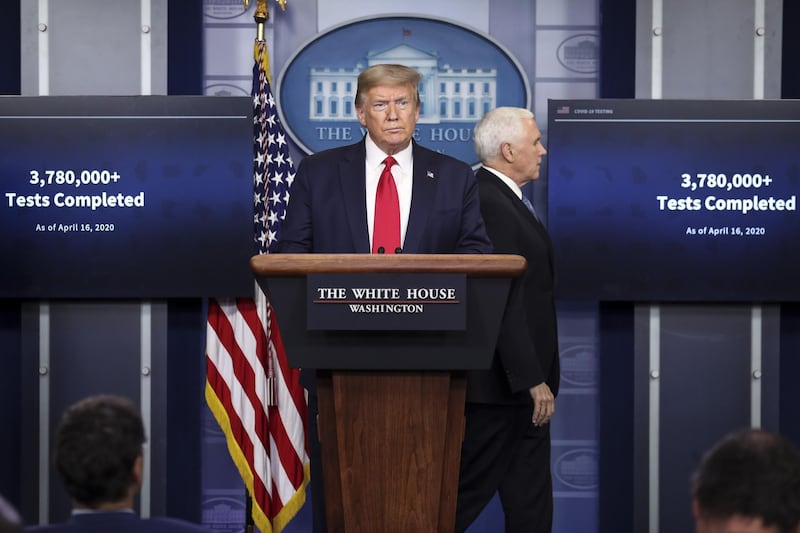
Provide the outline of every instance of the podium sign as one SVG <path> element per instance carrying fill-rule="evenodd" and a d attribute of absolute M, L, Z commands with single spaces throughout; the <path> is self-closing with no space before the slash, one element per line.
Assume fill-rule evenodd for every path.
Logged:
<path fill-rule="evenodd" d="M 466 326 L 466 276 L 462 274 L 411 273 L 401 274 L 374 274 L 312 274 L 307 277 L 307 329 L 312 330 L 354 330 L 463 331 Z"/>

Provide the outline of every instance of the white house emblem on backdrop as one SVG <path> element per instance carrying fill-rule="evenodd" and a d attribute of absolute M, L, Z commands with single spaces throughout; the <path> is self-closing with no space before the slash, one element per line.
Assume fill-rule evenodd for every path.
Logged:
<path fill-rule="evenodd" d="M 553 467 L 553 475 L 557 482 L 568 488 L 575 490 L 596 490 L 598 483 L 597 450 L 592 448 L 576 448 L 560 454 L 554 454 Z"/>
<path fill-rule="evenodd" d="M 590 74 L 598 72 L 599 62 L 599 48 L 596 35 L 590 34 L 578 34 L 565 39 L 559 46 L 557 50 L 557 58 L 560 64 L 572 72 L 583 74 Z"/>
<path fill-rule="evenodd" d="M 222 20 L 228 20 L 240 18 L 244 21 L 252 22 L 252 13 L 255 8 L 255 2 L 252 3 L 246 11 L 245 9 L 242 0 L 203 0 L 203 8 L 204 16 L 211 19 Z"/>
<path fill-rule="evenodd" d="M 477 160 L 472 147 L 472 129 L 479 118 L 488 110 L 499 105 L 529 107 L 530 90 L 527 78 L 515 58 L 490 36 L 453 23 L 419 17 L 384 17 L 360 20 L 341 25 L 317 36 L 299 49 L 287 63 L 276 84 L 282 122 L 297 145 L 308 153 L 352 143 L 361 139 L 364 133 L 357 120 L 354 104 L 358 74 L 368 66 L 381 63 L 398 63 L 414 68 L 423 76 L 420 85 L 421 110 L 415 139 L 425 146 L 474 164 Z"/>
<path fill-rule="evenodd" d="M 382 63 L 395 63 L 413 67 L 422 74 L 420 123 L 437 124 L 443 121 L 467 122 L 473 123 L 496 104 L 497 72 L 494 68 L 455 69 L 439 67 L 436 55 L 406 44 L 401 44 L 387 50 L 368 54 L 367 66 Z M 310 74 L 310 106 L 308 119 L 314 121 L 350 121 L 357 120 L 353 103 L 358 75 L 364 66 L 357 65 L 350 69 L 331 69 L 324 67 L 312 68 Z"/>

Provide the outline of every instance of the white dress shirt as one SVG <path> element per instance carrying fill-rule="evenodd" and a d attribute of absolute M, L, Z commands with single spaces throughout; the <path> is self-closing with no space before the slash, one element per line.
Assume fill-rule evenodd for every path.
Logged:
<path fill-rule="evenodd" d="M 401 248 L 404 241 L 409 219 L 413 181 L 413 167 L 412 146 L 410 142 L 408 147 L 393 155 L 396 163 L 391 169 L 397 189 L 400 212 L 400 236 Z M 372 140 L 368 134 L 366 140 L 366 209 L 368 229 L 371 249 L 373 239 L 375 199 L 379 179 L 384 167 L 384 161 L 387 156 Z"/>

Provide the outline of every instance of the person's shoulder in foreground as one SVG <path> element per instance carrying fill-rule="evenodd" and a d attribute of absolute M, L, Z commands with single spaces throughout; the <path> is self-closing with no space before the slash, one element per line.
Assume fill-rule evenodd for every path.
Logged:
<path fill-rule="evenodd" d="M 56 468 L 73 503 L 72 516 L 65 523 L 27 527 L 26 531 L 34 532 L 69 533 L 87 532 L 130 533 L 137 532 L 160 533 L 186 533 L 206 531 L 202 526 L 181 520 L 169 518 L 142 519 L 133 511 L 136 498 L 143 481 L 143 446 L 146 440 L 143 421 L 136 405 L 127 398 L 113 395 L 96 395 L 84 399 L 70 406 L 63 415 L 57 430 L 53 456 Z"/>
<path fill-rule="evenodd" d="M 64 523 L 25 527 L 25 532 L 32 533 L 88 533 L 93 532 L 130 533 L 209 533 L 210 530 L 194 523 L 174 518 L 161 517 L 145 519 L 140 518 L 132 512 L 98 512 L 75 515 Z"/>
<path fill-rule="evenodd" d="M 694 475 L 692 484 L 693 510 L 697 533 L 800 533 L 800 453 L 795 445 L 783 436 L 760 429 L 745 429 L 727 435 L 707 451 Z"/>
<path fill-rule="evenodd" d="M 0 533 L 20 533 L 23 529 L 22 519 L 14 506 L 1 495 L 0 496 Z"/>

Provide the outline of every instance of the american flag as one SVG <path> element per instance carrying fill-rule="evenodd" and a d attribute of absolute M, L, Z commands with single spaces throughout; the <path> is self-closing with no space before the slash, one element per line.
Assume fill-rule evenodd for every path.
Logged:
<path fill-rule="evenodd" d="M 280 533 L 305 502 L 305 488 L 310 477 L 308 453 L 305 434 L 308 401 L 298 380 L 300 370 L 289 368 L 273 308 L 260 288 L 256 287 L 255 299 L 213 300 L 209 302 L 206 357 L 207 376 L 206 401 L 225 434 L 228 448 L 251 497 L 253 522 L 264 533 Z M 268 78 L 268 58 L 265 42 L 256 41 L 253 75 L 254 141 L 254 233 L 259 253 L 268 253 L 278 237 L 295 171 Z"/>

